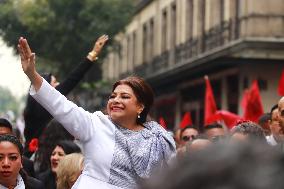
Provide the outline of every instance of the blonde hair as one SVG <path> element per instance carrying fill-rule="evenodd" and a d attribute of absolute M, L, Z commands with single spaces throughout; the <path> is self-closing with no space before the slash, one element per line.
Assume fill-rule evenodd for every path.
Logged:
<path fill-rule="evenodd" d="M 81 173 L 83 166 L 83 155 L 80 153 L 72 153 L 67 155 L 59 162 L 58 166 L 57 177 L 57 189 L 71 189 L 72 185 L 74 184 L 78 177 Z"/>

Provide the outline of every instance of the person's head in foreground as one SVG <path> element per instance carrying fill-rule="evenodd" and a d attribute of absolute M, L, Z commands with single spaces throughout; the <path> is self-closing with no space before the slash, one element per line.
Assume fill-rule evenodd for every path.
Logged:
<path fill-rule="evenodd" d="M 253 142 L 249 143 L 241 143 L 221 144 L 210 145 L 209 147 L 186 156 L 175 165 L 162 173 L 153 177 L 139 188 L 146 189 L 155 189 L 159 188 L 166 189 L 185 189 L 189 188 L 196 189 L 265 189 L 271 188 L 276 189 L 283 189 L 284 168 L 284 158 L 280 151 L 267 145 L 263 146 L 262 144 Z"/>
<path fill-rule="evenodd" d="M 257 124 L 251 121 L 240 121 L 236 126 L 232 128 L 231 133 L 231 141 L 236 141 L 240 142 L 247 141 L 255 141 L 265 143 L 267 143 L 263 129 Z"/>

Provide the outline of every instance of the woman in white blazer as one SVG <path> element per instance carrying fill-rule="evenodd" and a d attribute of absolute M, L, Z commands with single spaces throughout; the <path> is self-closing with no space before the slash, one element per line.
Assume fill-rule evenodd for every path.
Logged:
<path fill-rule="evenodd" d="M 18 49 L 21 57 L 21 61 L 23 70 L 30 80 L 32 84 L 30 94 L 48 111 L 76 138 L 80 140 L 83 146 L 83 150 L 85 159 L 83 172 L 72 188 L 136 188 L 139 180 L 147 178 L 150 176 L 154 169 L 163 167 L 168 164 L 169 159 L 175 155 L 175 144 L 173 138 L 157 123 L 153 121 L 146 121 L 147 115 L 153 103 L 154 97 L 151 87 L 142 79 L 138 77 L 129 77 L 118 81 L 113 85 L 113 89 L 107 104 L 107 116 L 100 111 L 92 113 L 87 111 L 68 100 L 45 81 L 37 72 L 35 66 L 35 54 L 32 53 L 26 39 L 21 37 L 19 40 Z M 96 59 L 96 52 L 91 52 L 87 55 L 93 59 Z"/>

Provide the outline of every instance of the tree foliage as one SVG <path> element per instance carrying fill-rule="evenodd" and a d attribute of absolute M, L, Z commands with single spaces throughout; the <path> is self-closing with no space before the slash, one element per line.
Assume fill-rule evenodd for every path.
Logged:
<path fill-rule="evenodd" d="M 122 30 L 129 20 L 133 11 L 133 0 L 4 0 L 0 5 L 0 35 L 2 35 L 6 43 L 10 46 L 16 47 L 17 41 L 20 36 L 24 36 L 28 39 L 32 49 L 35 50 L 41 70 L 44 66 L 45 71 L 53 71 L 58 72 L 63 76 L 70 72 L 72 68 L 79 63 L 92 47 L 96 38 L 103 34 L 108 34 L 111 38 L 117 33 Z M 93 76 L 100 72 L 89 74 Z"/>
<path fill-rule="evenodd" d="M 0 102 L 0 113 L 4 113 L 10 110 L 17 114 L 18 112 L 19 114 L 20 108 L 19 110 L 20 101 L 15 98 L 8 89 L 5 88 L 0 86 L 0 97 L 1 95 Z"/>

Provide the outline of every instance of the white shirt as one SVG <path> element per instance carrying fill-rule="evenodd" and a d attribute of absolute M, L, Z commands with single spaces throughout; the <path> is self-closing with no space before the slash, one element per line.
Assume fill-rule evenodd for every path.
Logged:
<path fill-rule="evenodd" d="M 266 136 L 267 143 L 272 146 L 276 146 L 278 144 L 273 135 L 272 134 L 268 136 Z"/>
<path fill-rule="evenodd" d="M 94 188 L 98 188 L 102 189 L 107 188 L 115 189 L 120 188 L 136 188 L 137 184 L 137 179 L 149 177 L 154 168 L 167 164 L 167 162 L 175 153 L 175 144 L 173 138 L 159 125 L 155 122 L 147 122 L 144 129 L 140 131 L 132 131 L 114 124 L 108 116 L 99 111 L 92 113 L 88 112 L 69 101 L 54 88 L 49 85 L 44 79 L 42 85 L 37 92 L 31 86 L 30 94 L 66 128 L 75 138 L 79 139 L 83 146 L 84 158 L 84 170 L 72 188 L 77 189 Z"/>
<path fill-rule="evenodd" d="M 23 180 L 21 176 L 20 175 L 20 174 L 17 176 L 16 185 L 14 189 L 25 189 L 25 185 Z M 4 186 L 0 184 L 0 189 L 9 189 Z"/>

